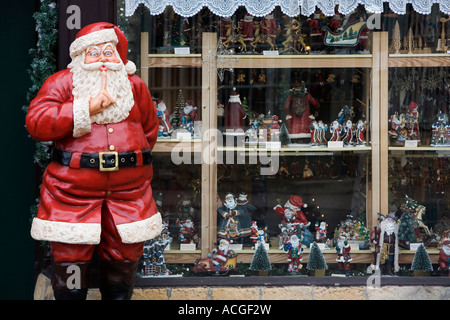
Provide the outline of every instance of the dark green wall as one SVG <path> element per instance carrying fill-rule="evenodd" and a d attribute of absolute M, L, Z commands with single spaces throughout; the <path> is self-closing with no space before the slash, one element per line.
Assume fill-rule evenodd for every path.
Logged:
<path fill-rule="evenodd" d="M 1 183 L 0 198 L 0 300 L 11 299 L 20 300 L 33 298 L 34 284 L 34 242 L 30 236 L 30 206 L 34 203 L 35 193 L 35 178 L 33 158 L 34 150 L 34 143 L 27 135 L 24 125 L 24 113 L 21 109 L 26 101 L 26 93 L 31 83 L 27 71 L 31 61 L 28 50 L 35 46 L 34 21 L 32 15 L 36 7 L 35 0 L 2 1 L 0 12 L 0 36 L 1 42 L 0 59 L 1 63 L 0 76 L 0 108 L 1 112 L 0 137 L 1 152 L 0 161 Z"/>

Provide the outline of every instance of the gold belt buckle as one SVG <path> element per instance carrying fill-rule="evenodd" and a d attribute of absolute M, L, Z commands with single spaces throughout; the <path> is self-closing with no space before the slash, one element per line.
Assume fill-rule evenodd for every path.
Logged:
<path fill-rule="evenodd" d="M 102 171 L 118 171 L 119 169 L 118 153 L 117 151 L 113 151 L 111 152 L 100 152 L 99 155 L 99 170 Z M 113 155 L 115 159 L 111 159 L 111 163 L 112 163 L 116 166 L 112 167 L 106 167 L 105 169 L 104 165 L 106 162 L 106 160 L 104 160 L 104 155 Z"/>

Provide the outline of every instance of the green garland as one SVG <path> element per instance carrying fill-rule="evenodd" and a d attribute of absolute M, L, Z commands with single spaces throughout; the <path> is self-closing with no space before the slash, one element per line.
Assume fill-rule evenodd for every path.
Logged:
<path fill-rule="evenodd" d="M 38 40 L 35 48 L 30 49 L 29 53 L 32 58 L 32 62 L 28 71 L 32 84 L 26 94 L 26 98 L 27 104 L 21 108 L 26 114 L 30 103 L 35 97 L 46 79 L 56 71 L 56 56 L 55 52 L 57 41 L 57 18 L 58 16 L 56 4 L 52 1 L 48 0 L 41 0 L 40 11 L 34 13 L 33 17 L 35 22 Z M 51 147 L 54 142 L 35 142 L 35 149 L 34 161 L 44 170 L 51 160 Z M 37 205 L 40 199 L 36 199 L 36 204 L 31 207 L 32 218 L 37 214 Z"/>

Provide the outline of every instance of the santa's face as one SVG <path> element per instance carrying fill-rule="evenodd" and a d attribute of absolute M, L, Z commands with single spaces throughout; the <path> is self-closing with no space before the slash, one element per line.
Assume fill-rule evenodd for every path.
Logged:
<path fill-rule="evenodd" d="M 298 247 L 299 245 L 299 238 L 297 236 L 293 235 L 292 237 L 291 235 L 290 242 L 291 243 L 293 247 Z"/>
<path fill-rule="evenodd" d="M 112 63 L 118 63 L 121 61 L 117 57 L 116 51 L 114 48 L 113 44 L 109 43 L 104 43 L 89 47 L 86 51 L 85 55 L 84 64 L 101 63 L 109 62 Z"/>
<path fill-rule="evenodd" d="M 68 66 L 73 74 L 73 84 L 74 88 L 72 92 L 74 96 L 74 109 L 81 108 L 89 105 L 89 100 L 97 95 L 102 88 L 103 76 L 106 72 L 106 90 L 111 97 L 115 102 L 101 112 L 91 116 L 91 122 L 95 122 L 99 124 L 116 123 L 125 120 L 134 104 L 134 100 L 130 82 L 124 64 L 120 59 L 114 44 L 108 43 L 103 43 L 90 46 L 84 51 L 72 59 L 72 61 Z"/>
<path fill-rule="evenodd" d="M 292 210 L 288 209 L 287 208 L 284 212 L 284 214 L 286 218 L 286 219 L 291 220 L 293 218 L 294 214 L 294 212 Z"/>
<path fill-rule="evenodd" d="M 230 196 L 228 196 L 225 200 L 225 206 L 230 209 L 232 209 L 236 207 L 236 201 L 234 197 Z"/>

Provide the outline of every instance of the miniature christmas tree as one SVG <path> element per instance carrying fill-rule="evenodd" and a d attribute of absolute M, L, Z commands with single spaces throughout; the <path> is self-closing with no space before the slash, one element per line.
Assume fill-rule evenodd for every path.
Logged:
<path fill-rule="evenodd" d="M 414 43 L 413 32 L 411 26 L 408 31 L 407 42 L 408 44 L 407 49 L 408 47 L 408 54 L 412 54 L 413 53 Z"/>
<path fill-rule="evenodd" d="M 328 269 L 327 264 L 323 255 L 323 254 L 320 249 L 316 242 L 313 242 L 311 246 L 307 264 L 306 268 L 311 271 L 314 270 L 324 270 Z"/>
<path fill-rule="evenodd" d="M 416 242 L 417 240 L 414 230 L 416 226 L 416 223 L 409 211 L 409 210 L 405 212 L 401 215 L 399 229 L 398 236 L 399 234 L 399 240 L 402 241 L 411 243 L 412 242 Z"/>
<path fill-rule="evenodd" d="M 252 271 L 269 271 L 272 269 L 271 266 L 270 261 L 264 242 L 259 242 L 261 243 L 258 243 L 254 254 L 249 268 Z"/>
<path fill-rule="evenodd" d="M 398 20 L 397 20 L 394 27 L 392 35 L 392 40 L 391 44 L 392 48 L 393 49 L 395 54 L 398 54 L 401 47 L 401 42 L 400 29 Z"/>
<path fill-rule="evenodd" d="M 411 270 L 416 271 L 426 272 L 430 272 L 433 271 L 433 268 L 428 254 L 423 244 L 420 244 L 416 252 L 411 266 Z"/>
<path fill-rule="evenodd" d="M 291 143 L 291 141 L 289 135 L 288 130 L 285 124 L 284 123 L 281 125 L 279 138 L 282 146 L 286 146 Z"/>

